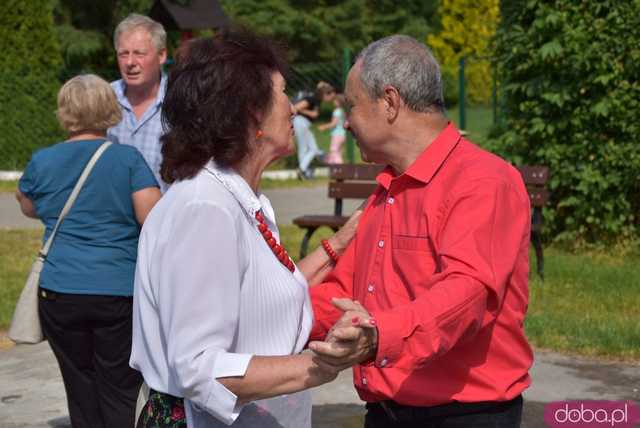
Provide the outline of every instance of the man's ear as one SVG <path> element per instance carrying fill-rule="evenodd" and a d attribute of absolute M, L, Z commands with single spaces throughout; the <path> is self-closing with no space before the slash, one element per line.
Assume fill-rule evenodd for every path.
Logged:
<path fill-rule="evenodd" d="M 158 53 L 160 61 L 160 64 L 165 64 L 165 63 L 167 59 L 167 49 L 165 48 L 163 49 L 161 49 Z"/>
<path fill-rule="evenodd" d="M 383 90 L 383 96 L 382 96 L 384 104 L 385 114 L 389 123 L 394 122 L 398 115 L 402 102 L 400 95 L 397 89 L 390 85 L 386 85 Z"/>

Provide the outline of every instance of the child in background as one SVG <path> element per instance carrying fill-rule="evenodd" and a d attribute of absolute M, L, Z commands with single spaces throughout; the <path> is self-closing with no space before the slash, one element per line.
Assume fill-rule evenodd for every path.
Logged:
<path fill-rule="evenodd" d="M 320 131 L 324 131 L 332 128 L 331 133 L 331 140 L 329 152 L 324 161 L 328 164 L 343 164 L 342 151 L 342 147 L 346 139 L 346 130 L 344 129 L 345 113 L 343 108 L 344 104 L 344 95 L 338 93 L 333 100 L 335 107 L 332 114 L 332 120 L 328 123 L 317 126 Z"/>

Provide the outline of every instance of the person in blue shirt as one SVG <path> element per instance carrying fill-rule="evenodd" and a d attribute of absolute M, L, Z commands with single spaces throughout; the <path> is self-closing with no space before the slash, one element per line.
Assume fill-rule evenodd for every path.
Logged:
<path fill-rule="evenodd" d="M 140 374 L 129 367 L 132 332 L 132 299 L 138 240 L 141 227 L 148 213 L 161 196 L 157 181 L 138 149 L 128 145 L 114 144 L 107 148 L 88 177 L 74 204 L 58 230 L 40 276 L 39 311 L 43 332 L 57 358 L 65 385 L 71 422 L 74 428 L 130 427 L 134 424 L 136 399 L 142 380 Z M 94 75 L 79 75 L 66 82 L 59 91 L 57 117 L 69 136 L 67 140 L 35 152 L 21 177 L 16 195 L 24 215 L 42 220 L 45 227 L 43 242 L 47 240 L 66 201 L 88 161 L 106 139 L 106 131 L 121 120 L 121 111 L 113 91 L 107 82 Z"/>
<path fill-rule="evenodd" d="M 121 79 L 114 81 L 111 85 L 114 90 L 122 112 L 122 120 L 113 127 L 108 130 L 108 138 L 115 143 L 130 145 L 138 149 L 151 169 L 164 193 L 168 186 L 159 175 L 162 159 L 160 137 L 163 132 L 161 117 L 162 106 L 166 90 L 166 75 L 162 72 L 162 68 L 167 59 L 166 32 L 161 24 L 146 16 L 135 14 L 131 14 L 117 25 L 114 34 L 114 42 Z"/>

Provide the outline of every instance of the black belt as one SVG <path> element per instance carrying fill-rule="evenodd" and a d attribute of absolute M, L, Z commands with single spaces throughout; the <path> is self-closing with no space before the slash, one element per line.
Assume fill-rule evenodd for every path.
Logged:
<path fill-rule="evenodd" d="M 519 405 L 522 401 L 521 395 L 512 400 L 503 402 L 493 401 L 469 403 L 457 402 L 434 406 L 426 407 L 410 406 L 402 405 L 390 400 L 366 404 L 367 409 L 384 411 L 391 421 L 406 421 L 425 420 L 433 418 L 456 416 L 480 413 L 496 413 L 504 411 L 514 405 Z"/>

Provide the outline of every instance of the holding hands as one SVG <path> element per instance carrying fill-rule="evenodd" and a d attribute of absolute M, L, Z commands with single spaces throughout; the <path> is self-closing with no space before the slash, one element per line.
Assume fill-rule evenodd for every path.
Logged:
<path fill-rule="evenodd" d="M 313 341 L 309 343 L 309 347 L 314 353 L 314 362 L 320 367 L 328 372 L 337 373 L 354 365 L 373 359 L 377 349 L 377 331 L 375 321 L 360 303 L 346 298 L 341 299 L 333 298 L 331 304 L 344 312 L 342 316 L 333 326 L 324 342 L 320 341 Z"/>

